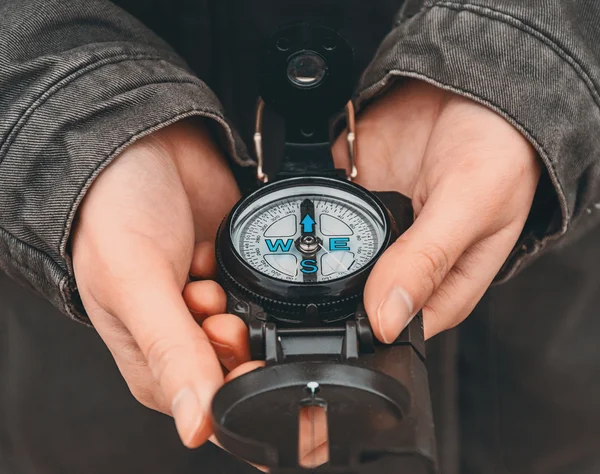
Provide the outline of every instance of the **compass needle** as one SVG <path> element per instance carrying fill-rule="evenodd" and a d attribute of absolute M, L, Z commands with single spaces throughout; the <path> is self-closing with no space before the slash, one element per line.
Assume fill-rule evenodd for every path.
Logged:
<path fill-rule="evenodd" d="M 339 260 L 330 252 L 325 249 L 320 243 L 319 245 L 321 248 L 323 250 L 342 268 L 347 272 L 349 272 L 349 268 L 348 268 Z"/>
<path fill-rule="evenodd" d="M 368 266 L 380 254 L 388 229 L 376 203 L 372 202 L 351 184 L 333 185 L 331 179 L 311 179 L 304 180 L 290 180 L 275 182 L 262 188 L 255 197 L 235 211 L 230 225 L 231 237 L 236 250 L 244 262 L 268 277 L 296 283 L 312 284 L 333 281 L 356 273 Z"/>

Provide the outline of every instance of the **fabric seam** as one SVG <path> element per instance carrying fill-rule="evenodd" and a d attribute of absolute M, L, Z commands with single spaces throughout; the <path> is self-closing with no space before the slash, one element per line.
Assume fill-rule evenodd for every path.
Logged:
<path fill-rule="evenodd" d="M 144 54 L 134 55 L 133 54 L 113 56 L 99 61 L 94 62 L 72 72 L 56 81 L 34 100 L 21 115 L 10 130 L 5 141 L 0 148 L 0 166 L 10 147 L 20 132 L 26 125 L 29 119 L 37 109 L 43 105 L 48 99 L 77 79 L 106 65 L 112 65 L 127 61 L 147 60 L 152 61 L 163 61 L 160 57 Z M 181 69 L 179 66 L 173 65 L 176 68 Z"/>
<path fill-rule="evenodd" d="M 113 148 L 109 154 L 92 171 L 81 188 L 72 204 L 65 224 L 61 242 L 60 255 L 67 261 L 66 248 L 66 246 L 76 211 L 86 192 L 93 181 L 101 172 L 105 168 L 116 159 L 121 151 L 136 141 L 159 129 L 191 116 L 201 116 L 215 120 L 227 129 L 231 144 L 233 144 L 231 130 L 225 120 L 219 115 L 201 108 L 192 108 L 174 115 L 168 119 L 158 121 L 129 137 Z M 68 295 L 69 289 L 69 280 L 72 278 L 70 264 L 67 262 L 67 269 L 59 283 L 59 287 L 65 308 L 65 310 L 72 319 L 89 324 L 87 320 L 79 316 Z"/>
<path fill-rule="evenodd" d="M 499 112 L 509 118 L 511 122 L 528 135 L 529 139 L 536 147 L 542 159 L 550 171 L 550 178 L 557 191 L 561 212 L 564 216 L 564 222 L 556 233 L 545 237 L 542 242 L 544 246 L 548 240 L 555 240 L 566 233 L 569 228 L 571 220 L 563 187 L 558 177 L 558 173 L 554 162 L 534 135 L 503 108 L 478 95 L 455 86 L 444 83 L 418 71 L 410 70 L 390 69 L 385 77 L 371 84 L 363 89 L 358 98 L 360 103 L 373 97 L 370 91 L 386 85 L 389 80 L 390 76 L 420 76 L 447 89 L 453 89 Z M 490 16 L 483 12 L 479 12 L 472 8 L 460 8 L 460 4 L 449 2 L 443 4 L 427 5 L 418 14 L 411 18 L 411 21 L 436 7 L 444 8 L 455 11 L 465 11 L 476 15 L 486 20 L 497 21 L 538 40 L 553 51 L 562 60 L 569 65 L 579 79 L 585 83 L 589 93 L 594 97 L 595 88 L 591 89 L 575 67 L 560 54 L 557 50 L 564 52 L 560 46 L 555 44 L 555 48 L 551 46 L 552 40 L 544 41 L 539 36 L 546 37 L 541 34 L 535 35 L 525 29 L 504 20 Z M 598 106 L 595 99 L 594 103 Z"/>
<path fill-rule="evenodd" d="M 44 256 L 54 263 L 58 264 L 47 252 L 40 250 L 19 238 L 6 229 L 2 226 L 0 226 L 0 230 L 13 239 L 39 254 Z M 220 123 L 226 123 L 224 117 L 199 108 L 195 108 L 182 113 L 183 114 L 195 111 L 202 112 L 206 112 L 206 117 L 214 118 L 216 120 Z M 158 82 L 150 82 L 145 85 L 160 84 L 183 84 L 198 85 L 192 81 L 160 81 Z M 126 141 L 115 147 L 107 157 L 107 159 L 118 149 L 128 142 Z M 165 120 L 153 125 L 149 128 L 155 127 L 163 122 L 169 122 Z M 85 184 L 89 183 L 90 176 L 87 177 Z M 64 236 L 64 232 L 61 238 L 61 247 Z M 138 134 L 137 134 L 130 138 L 138 137 Z M 147 129 L 143 129 L 140 133 L 142 133 Z M 95 173 L 98 168 L 97 166 L 94 170 Z M 69 215 L 71 214 L 72 206 L 70 209 Z M 229 140 L 233 140 L 231 136 Z M 36 107 L 36 110 L 40 107 Z M 24 127 L 20 127 L 21 130 Z M 101 164 L 105 161 L 104 159 Z"/>
<path fill-rule="evenodd" d="M 474 4 L 464 4 L 448 1 L 440 1 L 425 8 L 424 10 L 436 7 L 445 8 L 457 11 L 467 11 L 491 20 L 498 21 L 518 29 L 529 35 L 534 37 L 542 42 L 551 49 L 568 64 L 570 65 L 577 75 L 585 84 L 594 99 L 594 103 L 600 108 L 600 94 L 584 66 L 563 47 L 535 26 L 521 19 L 507 13 L 492 8 Z"/>
<path fill-rule="evenodd" d="M 61 90 L 70 83 L 76 79 L 105 65 L 116 64 L 123 61 L 140 59 L 145 60 L 161 59 L 150 55 L 131 55 L 126 57 L 123 55 L 119 55 L 95 62 L 75 71 L 68 75 L 59 79 L 34 100 L 18 119 L 10 130 L 5 141 L 0 148 L 0 165 L 1 165 L 11 146 L 14 142 L 19 133 L 25 126 L 33 113 L 37 110 L 53 95 Z M 40 250 L 32 246 L 23 240 L 18 238 L 2 226 L 0 226 L 0 230 L 14 240 L 20 243 L 29 249 L 45 257 L 56 265 L 57 263 L 48 253 Z M 27 265 L 23 266 L 29 270 L 32 269 Z"/>

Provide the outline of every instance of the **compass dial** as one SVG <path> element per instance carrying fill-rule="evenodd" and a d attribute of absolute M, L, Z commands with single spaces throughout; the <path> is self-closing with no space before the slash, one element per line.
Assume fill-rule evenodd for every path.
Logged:
<path fill-rule="evenodd" d="M 374 201 L 363 199 L 354 192 L 346 191 L 341 185 L 331 186 L 316 184 L 299 184 L 263 195 L 238 209 L 232 219 L 230 231 L 235 250 L 247 264 L 264 275 L 281 280 L 297 283 L 314 283 L 332 281 L 355 273 L 371 262 L 379 253 L 384 243 L 388 230 L 381 210 Z"/>

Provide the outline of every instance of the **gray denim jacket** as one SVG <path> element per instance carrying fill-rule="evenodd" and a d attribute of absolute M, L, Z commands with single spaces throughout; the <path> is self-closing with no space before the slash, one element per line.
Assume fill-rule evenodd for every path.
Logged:
<path fill-rule="evenodd" d="M 74 319 L 84 320 L 67 247 L 77 208 L 94 179 L 128 144 L 160 127 L 187 116 L 199 115 L 211 118 L 222 129 L 223 145 L 238 165 L 251 165 L 253 161 L 216 95 L 209 89 L 210 67 L 218 60 L 207 46 L 216 40 L 205 15 L 223 8 L 223 4 L 243 9 L 243 2 L 196 2 L 193 8 L 200 18 L 194 39 L 205 61 L 187 51 L 198 77 L 170 47 L 131 16 L 105 0 L 10 0 L 0 3 L 0 267 L 13 278 L 33 288 Z M 408 2 L 362 77 L 356 99 L 361 108 L 399 76 L 419 78 L 477 100 L 503 115 L 533 143 L 546 167 L 548 186 L 540 185 L 540 200 L 520 241 L 499 276 L 506 279 L 545 249 L 586 230 L 600 219 L 595 203 L 600 201 L 600 118 L 598 85 L 600 81 L 600 3 L 594 0 L 428 0 Z M 299 2 L 286 2 L 288 11 L 303 12 Z M 353 2 L 344 2 L 347 16 L 352 14 Z M 138 1 L 123 3 L 134 11 Z"/>
<path fill-rule="evenodd" d="M 506 280 L 531 261 L 537 263 L 488 293 L 473 315 L 459 329 L 459 347 L 452 332 L 428 347 L 433 397 L 446 407 L 435 415 L 440 437 L 440 455 L 447 474 L 599 473 L 600 417 L 600 364 L 598 353 L 600 286 L 600 120 L 598 87 L 600 80 L 600 2 L 596 0 L 466 0 L 450 1 L 396 0 L 118 0 L 119 7 L 105 0 L 0 0 L 0 270 L 41 295 L 70 317 L 85 322 L 69 257 L 69 238 L 79 203 L 98 174 L 132 141 L 185 116 L 209 117 L 237 171 L 254 163 L 244 144 L 250 143 L 257 90 L 255 53 L 264 35 L 279 25 L 298 19 L 323 19 L 346 35 L 356 48 L 359 70 L 365 70 L 355 97 L 361 108 L 399 77 L 417 77 L 475 99 L 508 118 L 535 146 L 546 168 L 527 227 L 497 280 Z M 188 462 L 167 422 L 143 411 L 129 396 L 100 341 L 92 332 L 57 316 L 47 304 L 12 283 L 0 271 L 0 471 L 9 473 L 68 472 L 246 472 L 219 457 L 219 468 L 210 471 L 206 460 L 179 470 L 174 464 Z M 460 393 L 453 375 L 460 370 Z"/>

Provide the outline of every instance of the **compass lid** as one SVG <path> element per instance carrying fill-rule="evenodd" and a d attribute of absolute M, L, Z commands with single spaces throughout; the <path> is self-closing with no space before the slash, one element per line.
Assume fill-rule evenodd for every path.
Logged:
<path fill-rule="evenodd" d="M 305 361 L 271 365 L 244 375 L 224 385 L 214 398 L 212 407 L 213 425 L 217 439 L 224 448 L 250 462 L 268 467 L 270 473 L 295 474 L 307 472 L 357 474 L 408 472 L 412 474 L 430 474 L 435 472 L 435 446 L 432 420 L 425 416 L 429 402 L 426 378 L 421 377 L 422 361 L 410 345 L 396 345 L 355 362 Z M 393 359 L 402 359 L 405 364 L 413 364 L 413 370 L 387 374 L 378 369 L 389 366 Z"/>

